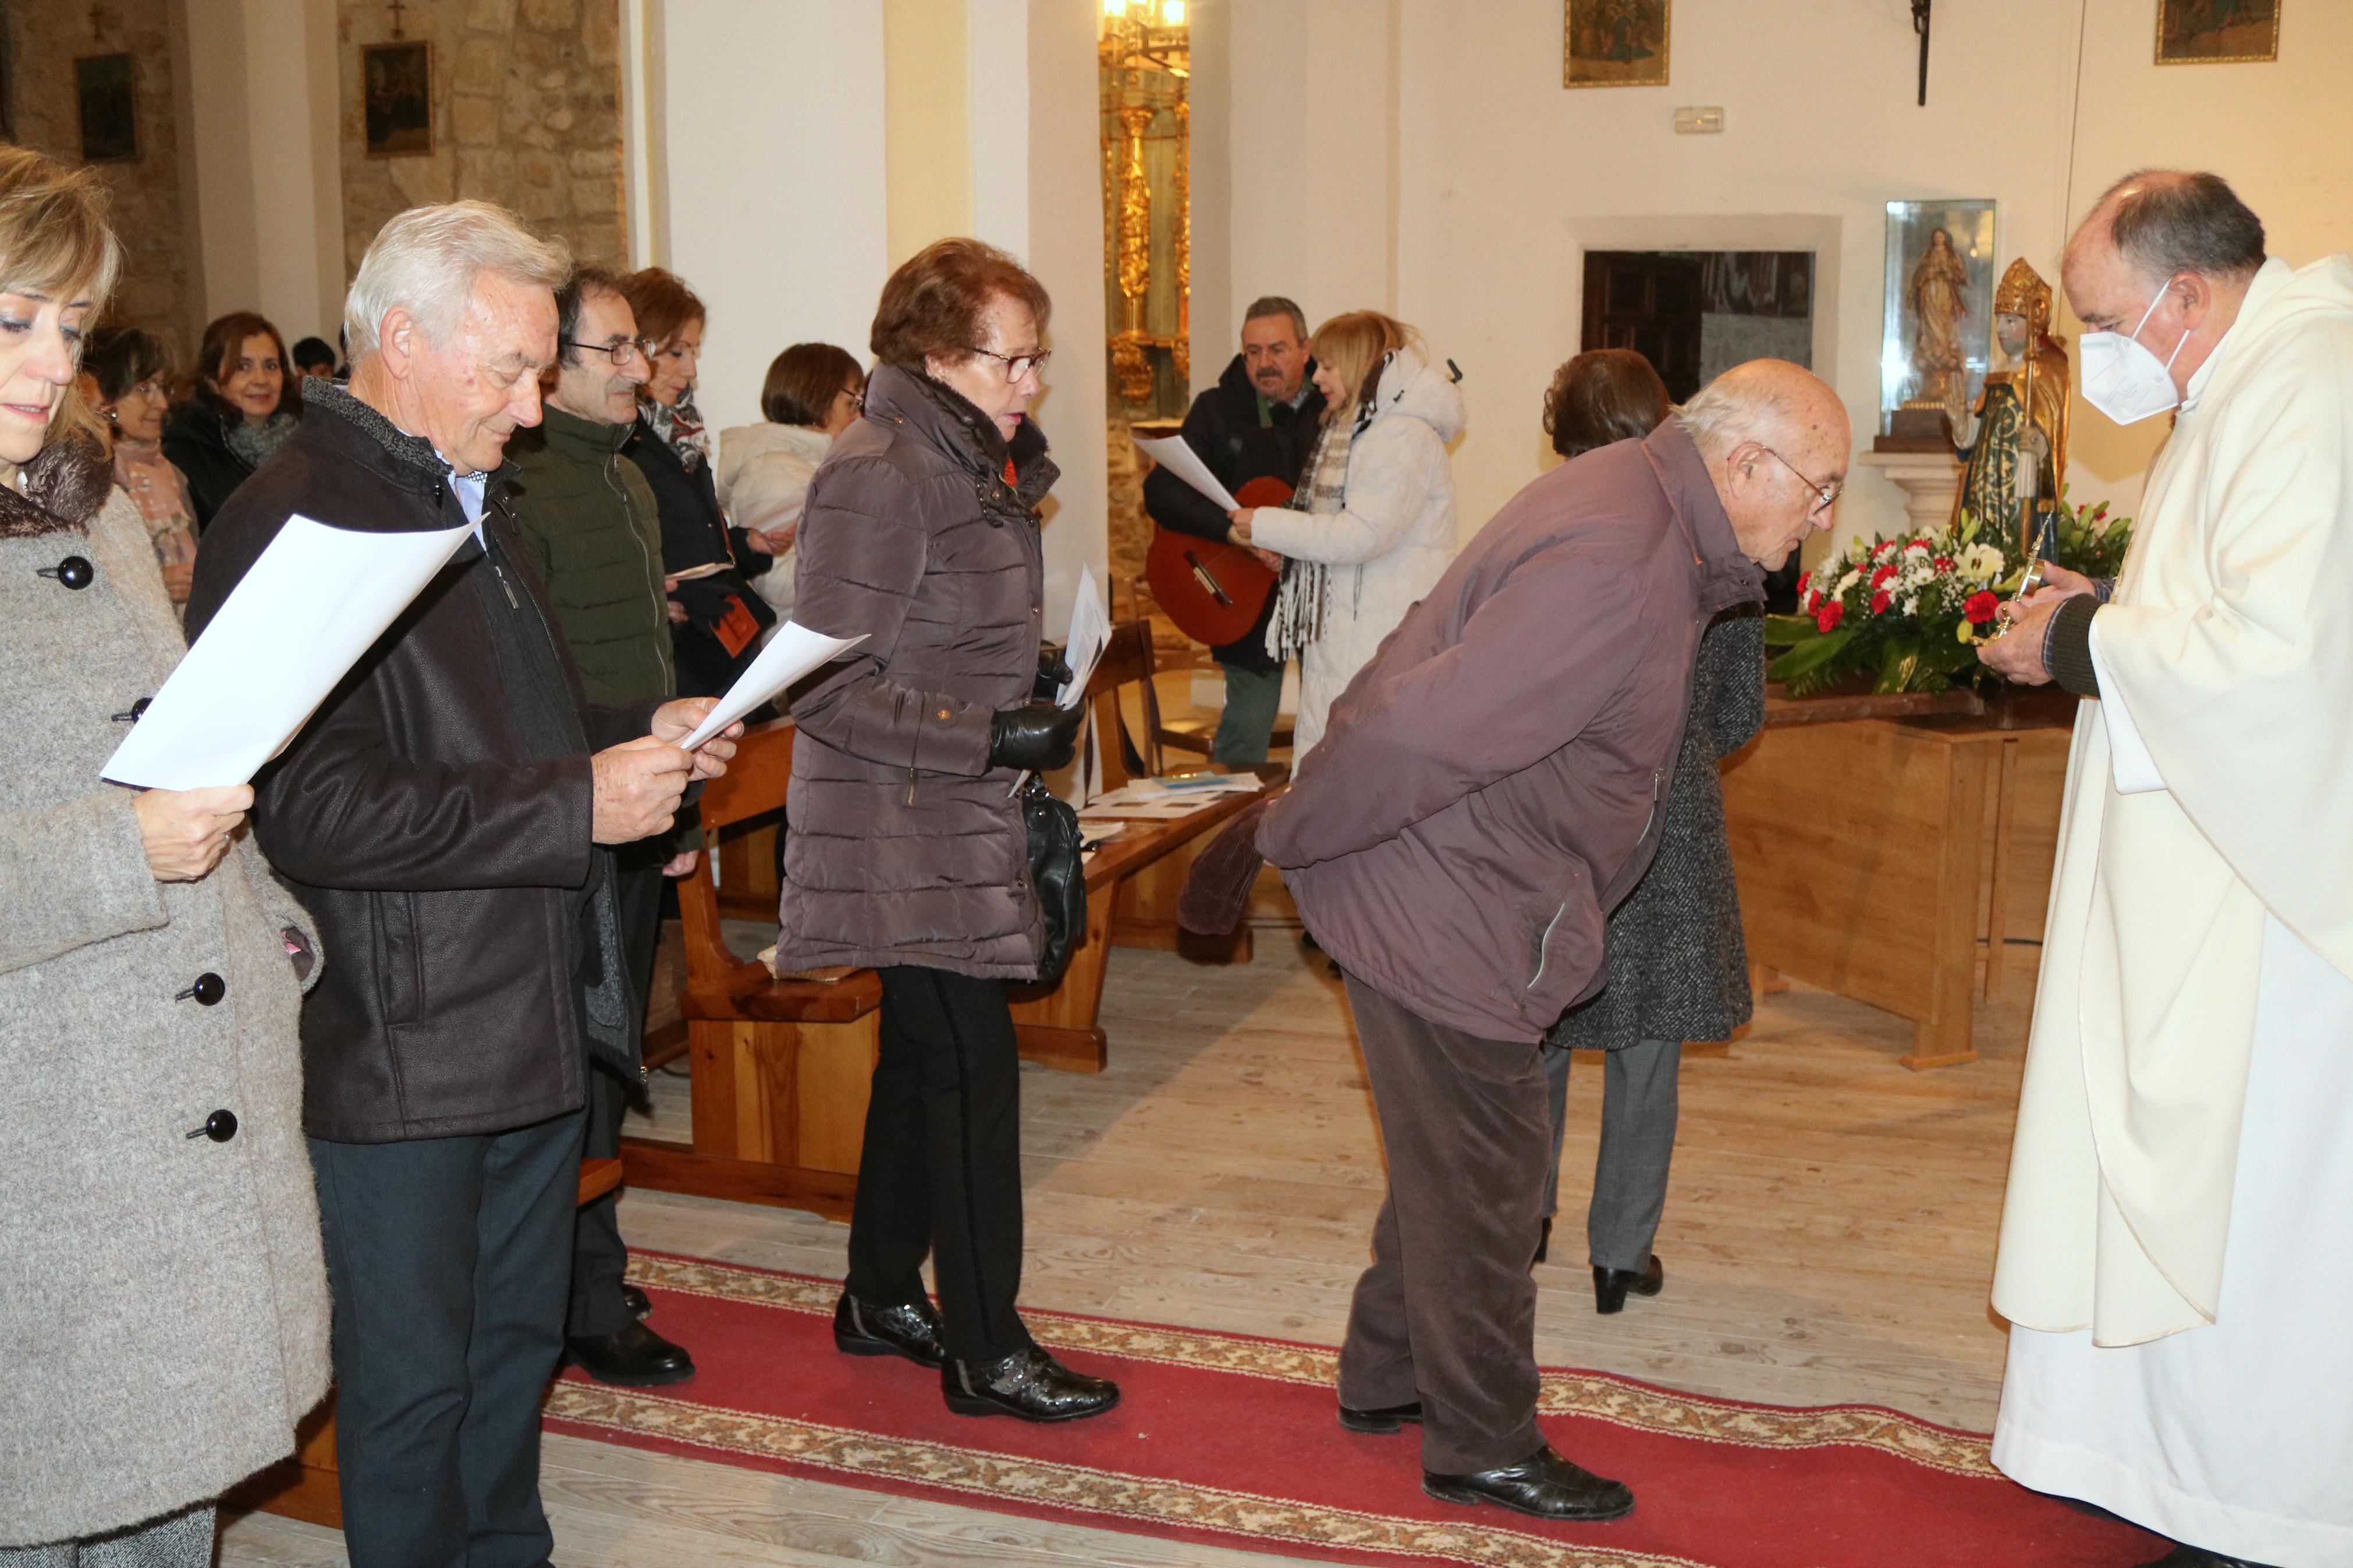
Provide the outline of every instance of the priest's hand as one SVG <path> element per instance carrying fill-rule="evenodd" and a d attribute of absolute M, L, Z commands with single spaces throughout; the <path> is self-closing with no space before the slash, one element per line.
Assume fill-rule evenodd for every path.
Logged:
<path fill-rule="evenodd" d="M 681 743 L 718 703 L 715 698 L 679 699 L 664 704 L 653 715 L 649 732 L 653 738 L 673 745 Z M 744 734 L 744 725 L 739 721 L 730 725 L 691 752 L 693 779 L 699 781 L 721 776 L 735 752 L 735 741 Z"/>
<path fill-rule="evenodd" d="M 2009 621 L 2003 635 L 1978 646 L 1978 655 L 1983 664 L 2013 683 L 2031 685 L 2047 684 L 2052 678 L 2044 662 L 2043 651 L 2048 624 L 2061 604 L 2074 595 L 2044 591 L 2036 593 Z"/>
<path fill-rule="evenodd" d="M 649 735 L 592 755 L 592 840 L 607 846 L 630 843 L 667 830 L 673 823 L 692 766 L 689 754 L 658 735 Z"/>
<path fill-rule="evenodd" d="M 2067 598 L 2098 593 L 2098 586 L 2091 577 L 2046 561 L 2041 567 L 2041 584 L 2031 593 L 2021 596 L 2016 604 L 2019 610 L 2047 603 L 2054 605 Z"/>

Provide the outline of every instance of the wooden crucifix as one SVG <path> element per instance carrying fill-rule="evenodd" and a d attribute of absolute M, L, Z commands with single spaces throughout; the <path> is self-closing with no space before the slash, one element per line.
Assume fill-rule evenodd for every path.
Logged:
<path fill-rule="evenodd" d="M 389 0 L 389 8 L 392 14 L 393 25 L 392 37 L 396 40 L 402 40 L 405 37 L 403 26 L 403 13 L 412 0 Z M 1914 0 L 1915 13 L 1921 8 L 1922 0 Z"/>
<path fill-rule="evenodd" d="M 1912 21 L 1919 39 L 1918 87 L 1918 105 L 1925 107 L 1928 75 L 1930 36 L 1930 16 L 1932 0 L 1911 0 Z"/>

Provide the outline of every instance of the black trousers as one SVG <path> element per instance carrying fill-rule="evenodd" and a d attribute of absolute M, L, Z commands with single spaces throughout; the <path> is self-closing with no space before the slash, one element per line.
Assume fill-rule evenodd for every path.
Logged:
<path fill-rule="evenodd" d="M 593 1337 L 616 1332 L 630 1321 L 621 1292 L 628 1255 L 617 1225 L 618 1188 L 577 1209 L 566 1331 L 570 1337 Z M 659 869 L 664 847 L 636 854 L 633 845 L 619 857 L 616 884 L 618 934 L 632 995 L 640 1005 L 649 994 L 659 931 L 664 879 Z M 613 1158 L 618 1156 L 620 1131 L 632 1085 L 617 1068 L 591 1053 L 584 1078 L 586 1106 L 583 1158 Z"/>
<path fill-rule="evenodd" d="M 332 1363 L 338 1390 L 337 1455 L 347 1552 L 353 1568 L 525 1568 L 547 1560 L 553 1539 L 539 1495 L 540 1398 L 560 1356 L 583 1122 L 578 1111 L 498 1134 L 364 1145 L 310 1139 L 332 1304 Z"/>
<path fill-rule="evenodd" d="M 992 1362 L 1027 1348 L 1031 1342 L 1015 1310 L 1022 1261 L 1022 1196 L 1019 1164 L 1018 1058 L 1004 984 L 913 965 L 881 968 L 881 1050 L 872 1082 L 849 1250 L 849 1291 L 877 1306 L 906 1304 L 923 1296 L 920 1267 L 927 1252 L 933 1255 L 947 1353 L 961 1362 Z"/>
<path fill-rule="evenodd" d="M 1338 1367 L 1339 1399 L 1356 1408 L 1422 1402 L 1424 1469 L 1458 1474 L 1519 1463 L 1545 1444 L 1534 1416 L 1540 1383 L 1532 1343 L 1536 1287 L 1528 1268 L 1540 1215 L 1550 1127 L 1537 1045 L 1483 1038 L 1427 1020 L 1349 976 L 1346 984 L 1387 1157 L 1389 1187 L 1373 1237 L 1374 1261 L 1356 1285 Z"/>

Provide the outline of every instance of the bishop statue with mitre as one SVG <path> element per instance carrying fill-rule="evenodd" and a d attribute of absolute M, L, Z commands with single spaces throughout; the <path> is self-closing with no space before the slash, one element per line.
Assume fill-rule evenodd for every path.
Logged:
<path fill-rule="evenodd" d="M 2012 1329 L 1993 1460 L 2026 1486 L 2096 1504 L 2183 1542 L 2165 1564 L 2353 1564 L 2353 260 L 2340 254 L 2298 270 L 2265 255 L 2263 225 L 2215 175 L 2144 171 L 2108 190 L 2068 246 L 2062 284 L 2082 321 L 2084 396 L 2120 424 L 2173 413 L 2121 575 L 2112 585 L 2058 571 L 1982 657 L 2012 679 L 2052 679 L 2087 698 L 2077 722 L 1992 1296 Z"/>

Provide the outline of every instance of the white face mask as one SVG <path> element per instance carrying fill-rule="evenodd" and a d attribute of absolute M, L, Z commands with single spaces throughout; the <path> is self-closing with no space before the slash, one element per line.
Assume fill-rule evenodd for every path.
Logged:
<path fill-rule="evenodd" d="M 2085 332 L 2081 346 L 2084 373 L 2084 395 L 2094 407 L 2119 425 L 2129 425 L 2175 408 L 2182 399 L 2169 374 L 2170 366 L 2189 336 L 2187 330 L 2168 357 L 2161 363 L 2137 335 L 2166 295 L 2161 288 L 2131 335 L 2105 331 Z"/>

